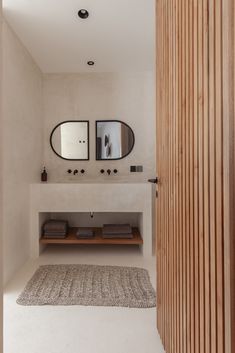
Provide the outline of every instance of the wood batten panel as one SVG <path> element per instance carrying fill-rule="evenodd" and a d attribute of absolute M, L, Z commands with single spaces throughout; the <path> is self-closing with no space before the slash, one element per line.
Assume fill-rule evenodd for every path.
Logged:
<path fill-rule="evenodd" d="M 193 217 L 194 231 L 194 285 L 195 307 L 195 319 L 194 321 L 195 325 L 195 329 L 194 333 L 195 337 L 195 353 L 199 353 L 199 345 L 200 341 L 199 330 L 199 309 L 200 311 L 199 302 L 199 225 L 198 210 L 199 206 L 198 183 L 198 130 L 199 132 L 198 123 L 198 113 L 199 109 L 198 104 L 198 12 L 199 2 L 198 0 L 194 0 L 194 7 L 193 11 L 194 15 L 194 24 L 192 42 L 193 40 L 193 83 L 194 87 L 193 106 L 194 108 L 192 118 L 194 136 L 193 137 L 194 150 L 193 163 L 193 176 L 194 198 L 194 213 Z"/>
<path fill-rule="evenodd" d="M 222 111 L 222 19 L 222 2 L 217 0 L 215 3 L 215 131 L 215 147 L 216 169 L 215 173 L 216 175 L 216 196 L 215 194 L 216 202 L 216 269 L 217 281 L 216 285 L 217 307 L 217 349 L 218 353 L 224 353 L 224 301 L 223 294 L 224 281 L 223 258 L 223 227 L 222 223 L 223 215 L 223 204 L 222 185 L 223 181 L 222 168 L 223 141 L 222 136 L 223 136 Z"/>
<path fill-rule="evenodd" d="M 216 314 L 217 310 L 216 305 L 216 246 L 216 238 L 215 231 L 216 233 L 215 221 L 216 219 L 215 210 L 215 144 L 215 94 L 214 90 L 215 84 L 215 15 L 215 5 L 214 0 L 209 0 L 209 132 L 209 159 L 210 163 L 209 172 L 209 199 L 210 211 L 209 215 L 210 219 L 210 290 L 211 324 L 211 350 L 217 353 L 217 344 L 215 338 L 217 333 L 216 322 L 217 319 Z"/>
<path fill-rule="evenodd" d="M 234 213 L 234 40 L 234 18 L 235 6 L 231 0 L 157 0 L 157 163 L 160 182 L 158 187 L 159 195 L 157 202 L 157 295 L 158 327 L 167 353 L 232 353 L 232 332 L 233 318 L 231 311 L 234 296 L 231 284 L 232 266 L 234 260 L 232 255 L 234 223 L 231 219 Z M 225 315 L 229 315 L 227 323 Z"/>
<path fill-rule="evenodd" d="M 189 231 L 190 247 L 190 317 L 188 318 L 190 322 L 191 351 L 191 353 L 195 353 L 195 268 L 194 233 L 194 185 L 193 181 L 194 169 L 194 128 L 193 119 L 188 118 L 189 122 L 189 154 L 190 164 L 189 181 L 190 187 L 189 196 L 190 204 L 189 206 L 190 210 L 189 223 L 190 227 Z M 194 31 L 194 1 L 190 0 L 189 5 L 190 5 L 189 24 L 190 22 L 189 35 L 190 48 L 189 50 L 190 54 L 189 67 L 189 83 L 190 87 L 188 95 L 189 95 L 190 106 L 189 117 L 193 117 L 194 107 L 194 98 L 193 71 L 192 69 L 194 65 L 194 48 L 192 39 Z"/>
<path fill-rule="evenodd" d="M 205 301 L 205 311 L 204 315 L 205 319 L 205 344 L 204 348 L 205 352 L 210 352 L 210 337 L 211 333 L 210 329 L 211 325 L 210 302 L 210 249 L 209 226 L 209 72 L 208 68 L 209 54 L 209 43 L 208 32 L 209 28 L 208 17 L 208 2 L 204 0 L 203 5 L 203 79 L 204 83 L 203 88 L 204 103 L 203 108 L 203 129 L 204 133 L 203 140 L 204 146 L 203 150 L 204 154 L 203 166 L 204 170 L 203 172 L 204 184 L 203 196 L 204 226 L 204 279 Z"/>

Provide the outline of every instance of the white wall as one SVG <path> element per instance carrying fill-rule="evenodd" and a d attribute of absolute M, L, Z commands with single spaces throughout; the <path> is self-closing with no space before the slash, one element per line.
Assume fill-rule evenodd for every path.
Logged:
<path fill-rule="evenodd" d="M 155 176 L 155 75 L 149 71 L 144 73 L 128 73 L 118 74 L 113 73 L 71 74 L 50 74 L 44 76 L 43 102 L 44 102 L 44 161 L 49 173 L 49 180 L 54 181 L 58 180 L 63 181 L 67 179 L 107 179 L 114 178 L 118 180 L 122 178 L 127 178 L 135 181 L 145 181 L 149 178 Z M 134 149 L 130 155 L 119 161 L 95 161 L 95 120 L 102 120 L 104 119 L 112 119 L 122 120 L 132 127 L 135 134 L 136 141 Z M 80 120 L 90 120 L 90 161 L 86 162 L 66 161 L 57 157 L 51 149 L 49 142 L 50 134 L 55 125 L 65 120 Z M 101 168 L 108 169 L 118 168 L 119 172 L 118 176 L 101 176 L 99 172 Z M 86 171 L 86 176 L 68 176 L 67 171 L 68 168 L 75 169 L 80 169 L 84 168 Z M 144 173 L 129 173 L 130 165 L 143 165 L 144 169 Z"/>
<path fill-rule="evenodd" d="M 3 219 L 4 243 L 4 281 L 6 282 L 14 273 L 29 257 L 29 183 L 40 181 L 40 170 L 42 159 L 42 74 L 26 50 L 6 23 L 4 21 L 3 26 L 3 122 L 4 126 L 3 145 L 3 200 L 4 204 Z"/>

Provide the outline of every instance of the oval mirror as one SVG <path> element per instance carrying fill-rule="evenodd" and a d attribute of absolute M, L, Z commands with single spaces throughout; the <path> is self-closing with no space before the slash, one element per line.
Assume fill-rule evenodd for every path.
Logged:
<path fill-rule="evenodd" d="M 52 150 L 61 158 L 68 160 L 89 160 L 89 121 L 64 121 L 56 126 L 53 130 L 50 137 L 50 142 Z"/>
<path fill-rule="evenodd" d="M 96 160 L 118 160 L 124 158 L 131 153 L 134 146 L 135 140 L 134 134 L 132 129 L 125 123 L 121 121 L 115 120 L 101 120 L 96 122 Z"/>

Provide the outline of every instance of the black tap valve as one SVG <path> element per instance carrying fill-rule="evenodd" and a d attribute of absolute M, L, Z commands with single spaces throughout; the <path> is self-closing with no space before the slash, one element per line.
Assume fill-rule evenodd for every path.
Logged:
<path fill-rule="evenodd" d="M 111 173 L 111 170 L 109 168 L 107 171 L 108 175 L 112 174 Z"/>
<path fill-rule="evenodd" d="M 102 174 L 104 174 L 105 170 L 103 169 L 101 169 L 100 172 Z"/>
<path fill-rule="evenodd" d="M 113 170 L 114 174 L 117 174 L 119 172 L 117 171 L 119 170 L 115 169 Z"/>
<path fill-rule="evenodd" d="M 69 169 L 67 171 L 68 174 L 71 174 L 73 172 L 71 171 L 73 170 Z"/>
<path fill-rule="evenodd" d="M 84 174 L 85 172 L 85 170 L 83 168 L 81 171 L 81 174 Z"/>

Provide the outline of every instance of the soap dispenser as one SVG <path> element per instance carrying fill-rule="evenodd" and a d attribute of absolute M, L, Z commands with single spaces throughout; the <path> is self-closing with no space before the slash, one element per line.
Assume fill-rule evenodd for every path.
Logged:
<path fill-rule="evenodd" d="M 41 175 L 41 181 L 43 182 L 47 182 L 47 172 L 45 167 L 44 167 L 42 172 Z"/>

